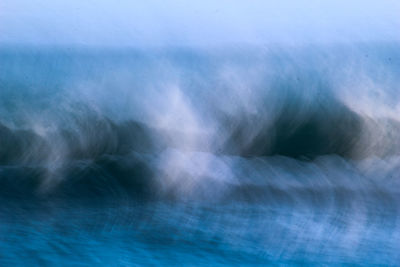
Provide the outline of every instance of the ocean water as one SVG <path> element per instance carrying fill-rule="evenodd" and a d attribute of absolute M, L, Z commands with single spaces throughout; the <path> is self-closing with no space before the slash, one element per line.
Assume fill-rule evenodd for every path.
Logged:
<path fill-rule="evenodd" d="M 36 266 L 54 265 L 109 266 L 162 265 L 197 266 L 240 265 L 400 265 L 400 259 L 400 152 L 400 46 L 396 43 L 360 43 L 335 45 L 247 47 L 195 49 L 182 47 L 138 49 L 113 49 L 2 47 L 0 53 L 0 265 Z"/>

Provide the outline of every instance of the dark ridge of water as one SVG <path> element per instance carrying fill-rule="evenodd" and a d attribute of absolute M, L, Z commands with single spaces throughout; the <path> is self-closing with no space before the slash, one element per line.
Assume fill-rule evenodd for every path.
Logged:
<path fill-rule="evenodd" d="M 396 266 L 399 262 L 400 238 L 399 216 L 400 126 L 398 116 L 399 103 L 400 51 L 398 44 L 355 44 L 346 46 L 281 48 L 277 47 L 216 50 L 167 49 L 126 51 L 16 48 L 0 49 L 0 201 L 0 264 L 17 265 L 219 265 L 267 264 L 278 265 L 357 265 L 372 264 Z"/>

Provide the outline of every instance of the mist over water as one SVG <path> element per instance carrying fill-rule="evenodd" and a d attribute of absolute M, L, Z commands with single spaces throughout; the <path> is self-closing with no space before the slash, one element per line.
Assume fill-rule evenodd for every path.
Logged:
<path fill-rule="evenodd" d="M 238 1 L 228 7 L 228 3 L 183 5 L 180 1 L 170 1 L 170 13 L 161 5 L 122 2 L 113 6 L 101 0 L 95 8 L 86 3 L 68 5 L 62 1 L 6 2 L 0 4 L 4 11 L 0 15 L 0 40 L 0 264 L 37 265 L 259 265 L 304 265 L 315 264 L 398 265 L 400 244 L 399 204 L 400 136 L 399 106 L 400 52 L 399 36 L 394 30 L 400 22 L 395 15 L 398 5 L 387 0 L 379 7 L 367 1 L 362 9 L 355 3 L 340 11 L 344 3 L 261 4 L 247 7 Z M 32 13 L 25 13 L 21 7 L 32 7 Z M 103 16 L 97 16 L 95 11 L 103 11 Z"/>

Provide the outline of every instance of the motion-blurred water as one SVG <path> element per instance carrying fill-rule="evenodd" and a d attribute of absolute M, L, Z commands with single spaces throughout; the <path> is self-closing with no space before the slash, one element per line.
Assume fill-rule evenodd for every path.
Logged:
<path fill-rule="evenodd" d="M 398 265 L 400 261 L 400 213 L 399 208 L 400 132 L 399 111 L 400 47 L 394 43 L 359 44 L 352 45 L 241 47 L 228 50 L 183 48 L 107 50 L 3 47 L 0 52 L 0 257 L 1 265 L 162 265 L 325 264 Z"/>

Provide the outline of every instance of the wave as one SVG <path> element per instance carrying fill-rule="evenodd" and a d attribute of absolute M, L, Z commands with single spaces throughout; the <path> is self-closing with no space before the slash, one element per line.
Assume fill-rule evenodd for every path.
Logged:
<path fill-rule="evenodd" d="M 228 51 L 159 50 L 151 51 L 111 51 L 2 49 L 0 53 L 0 109 L 0 196 L 8 198 L 67 198 L 118 197 L 138 199 L 173 199 L 252 200 L 277 201 L 305 195 L 299 199 L 323 199 L 336 190 L 350 195 L 359 190 L 392 192 L 391 185 L 397 181 L 395 176 L 400 148 L 400 124 L 398 119 L 400 56 L 397 44 L 363 45 L 354 46 L 240 49 Z M 369 161 L 373 170 L 363 166 Z"/>

